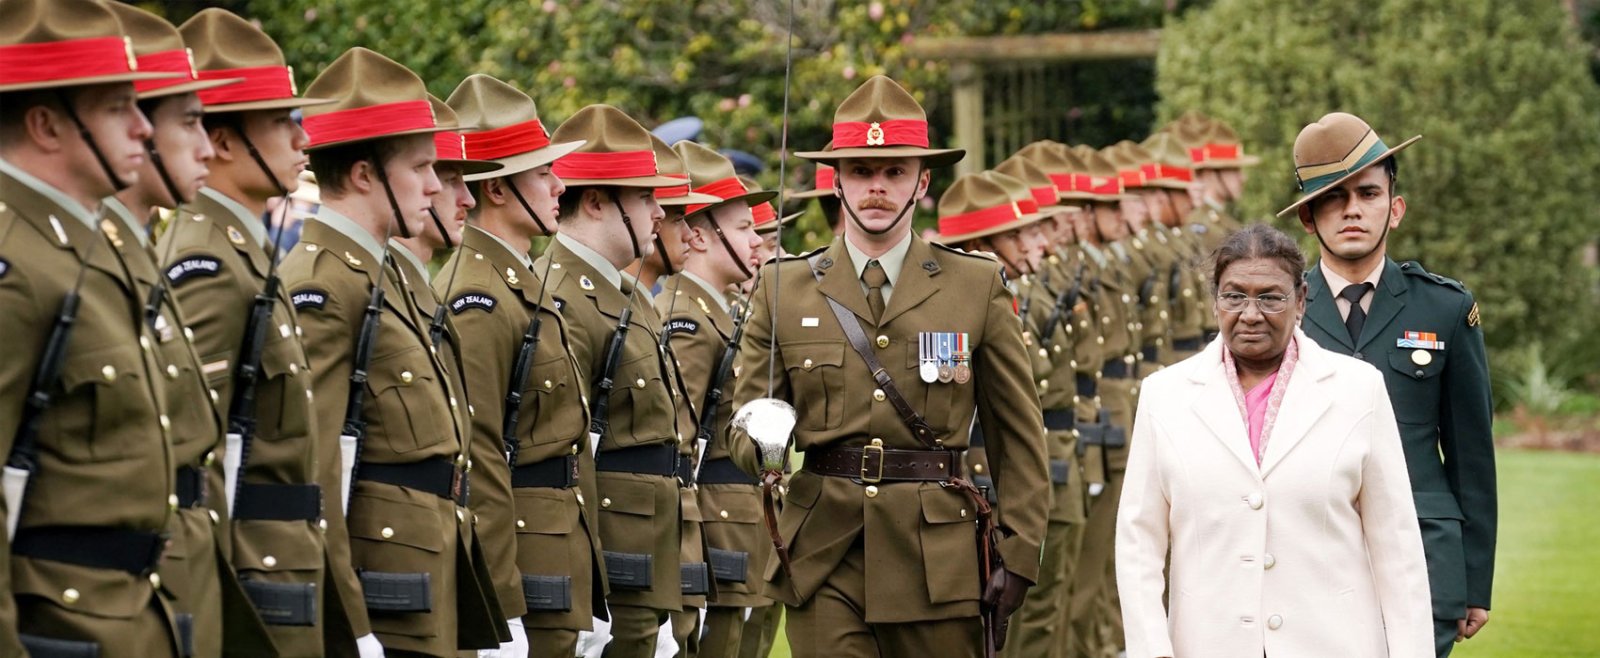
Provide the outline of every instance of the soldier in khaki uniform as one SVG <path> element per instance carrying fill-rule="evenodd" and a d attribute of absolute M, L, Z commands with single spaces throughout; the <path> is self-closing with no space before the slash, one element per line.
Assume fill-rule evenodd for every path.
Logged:
<path fill-rule="evenodd" d="M 685 244 L 688 252 L 681 272 L 665 280 L 655 306 L 663 314 L 669 349 L 676 358 L 688 399 L 699 415 L 693 419 L 695 442 L 705 441 L 695 479 L 710 572 L 716 583 L 716 597 L 708 606 L 697 653 L 708 658 L 736 658 L 746 630 L 760 634 L 760 621 L 771 601 L 760 594 L 759 571 L 771 542 L 762 532 L 759 484 L 729 460 L 727 427 L 732 417 L 732 393 L 735 376 L 731 368 L 719 372 L 735 332 L 736 319 L 726 291 L 754 277 L 761 238 L 756 232 L 753 211 L 777 195 L 774 191 L 752 190 L 737 178 L 729 159 L 694 142 L 679 142 L 674 148 L 688 170 L 691 190 L 709 200 L 687 206 Z M 715 386 L 717 399 L 715 411 L 706 409 Z M 700 421 L 706 417 L 714 420 L 702 428 Z"/>
<path fill-rule="evenodd" d="M 1205 316 L 1212 316 L 1205 292 L 1208 288 L 1201 263 L 1205 256 L 1197 234 L 1187 229 L 1187 222 L 1194 210 L 1192 195 L 1198 188 L 1189 154 L 1172 133 L 1157 133 L 1141 144 L 1140 157 L 1146 160 L 1141 166 L 1148 185 L 1163 185 L 1159 187 L 1146 187 L 1142 193 L 1152 218 L 1149 234 L 1154 241 L 1161 243 L 1174 257 L 1169 274 L 1171 334 L 1172 338 L 1162 356 L 1163 363 L 1172 364 L 1199 353 L 1204 346 Z"/>
<path fill-rule="evenodd" d="M 824 656 L 979 656 L 986 641 L 981 612 L 993 609 L 991 636 L 1004 636 L 1004 622 L 1036 578 L 1047 505 L 1048 477 L 1040 413 L 1011 296 L 993 259 L 930 244 L 912 233 L 909 213 L 928 186 L 929 170 L 957 162 L 964 152 L 929 148 L 926 115 L 909 93 L 885 76 L 868 80 L 836 110 L 832 148 L 798 155 L 838 167 L 835 189 L 845 213 L 845 233 L 824 249 L 764 266 L 741 351 L 742 378 L 736 384 L 735 405 L 766 395 L 793 404 L 798 414 L 795 435 L 805 466 L 792 476 L 776 531 L 787 551 L 765 566 L 768 594 L 788 606 L 787 633 L 795 657 Z M 996 542 L 1005 567 L 991 571 L 987 591 L 981 587 L 974 521 L 987 506 L 961 472 L 959 451 L 965 449 L 975 413 L 984 429 L 999 505 L 990 519 L 1004 537 Z M 732 441 L 733 457 L 748 473 L 759 470 L 754 448 L 741 429 Z M 876 382 L 862 352 L 879 361 L 902 400 L 891 403 L 885 386 Z M 907 423 L 894 408 L 901 401 L 923 420 Z M 950 349 L 921 349 L 932 341 Z M 843 325 L 831 305 L 843 308 Z"/>
<path fill-rule="evenodd" d="M 244 83 L 198 92 L 206 113 L 203 122 L 215 152 L 206 186 L 162 236 L 159 246 L 171 290 L 187 317 L 208 385 L 217 392 L 217 401 L 236 447 L 225 460 L 232 472 L 218 493 L 231 505 L 233 561 L 243 585 L 283 656 L 315 656 L 352 651 L 354 637 L 370 633 L 358 592 L 340 590 L 328 573 L 355 574 L 325 541 L 321 501 L 329 493 L 316 484 L 317 457 L 311 380 L 301 332 L 287 291 L 274 280 L 275 296 L 261 297 L 276 274 L 269 265 L 276 251 L 261 220 L 270 199 L 296 190 L 304 163 L 305 134 L 290 118 L 290 110 L 326 101 L 296 97 L 281 53 L 269 37 L 242 18 L 217 8 L 196 13 L 181 29 L 203 79 L 244 79 Z M 250 390 L 238 379 L 243 360 L 256 372 Z M 244 346 L 247 331 L 262 335 L 260 348 Z M 259 327 L 252 318 L 258 303 L 267 311 Z"/>
<path fill-rule="evenodd" d="M 1141 314 L 1144 342 L 1138 370 L 1140 378 L 1162 368 L 1173 337 L 1174 323 L 1172 299 L 1179 291 L 1174 289 L 1172 275 L 1178 265 L 1178 258 L 1164 238 L 1164 233 L 1153 230 L 1151 225 L 1155 220 L 1152 208 L 1152 197 L 1166 189 L 1186 189 L 1185 183 L 1150 177 L 1143 167 L 1151 159 L 1148 153 L 1136 143 L 1125 140 L 1101 151 L 1115 168 L 1127 195 L 1120 203 L 1120 216 L 1131 231 L 1125 242 L 1131 248 L 1140 283 L 1139 297 L 1143 304 Z"/>
<path fill-rule="evenodd" d="M 560 198 L 559 233 L 535 268 L 549 267 L 548 289 L 566 321 L 580 380 L 589 386 L 591 410 L 604 412 L 591 419 L 590 449 L 596 452 L 597 491 L 588 504 L 598 516 L 608 584 L 612 639 L 605 656 L 652 657 L 659 631 L 669 611 L 681 610 L 679 454 L 680 437 L 671 368 L 659 343 L 660 319 L 642 296 L 633 293 L 637 282 L 619 269 L 653 253 L 655 226 L 665 217 L 652 190 L 683 184 L 681 179 L 660 176 L 648 131 L 615 108 L 592 104 L 568 119 L 551 137 L 556 142 L 585 141 L 585 146 L 556 162 L 552 170 L 568 185 Z"/>
<path fill-rule="evenodd" d="M 101 199 L 138 181 L 152 127 L 136 106 L 134 81 L 173 78 L 178 74 L 138 72 L 114 14 L 90 0 L 0 0 L 0 103 L 0 309 L 0 342 L 16 351 L 0 363 L 0 449 L 8 455 L 5 479 L 6 544 L 0 547 L 0 573 L 7 574 L 0 597 L 0 653 L 7 655 L 96 655 L 110 657 L 177 656 L 172 616 L 158 591 L 164 531 L 172 524 L 175 462 L 167 380 L 156 346 L 165 342 L 146 317 L 139 287 L 102 233 Z M 60 370 L 35 387 L 39 359 L 51 338 L 58 340 Z M 69 334 L 53 331 L 62 309 L 76 314 Z M 51 396 L 46 407 L 29 400 L 35 391 Z"/>
<path fill-rule="evenodd" d="M 320 186 L 322 205 L 283 264 L 284 278 L 307 338 L 315 391 L 319 471 L 330 535 L 349 534 L 351 558 L 373 630 L 387 655 L 452 656 L 457 649 L 497 648 L 504 620 L 491 618 L 468 556 L 471 529 L 459 504 L 466 489 L 467 403 L 429 338 L 427 321 L 416 307 L 407 282 L 386 256 L 383 240 L 392 233 L 403 237 L 420 233 L 439 183 L 431 166 L 437 155 L 431 134 L 456 127 L 437 123 L 421 80 L 404 67 L 372 51 L 355 48 L 338 57 L 308 88 L 308 93 L 336 99 L 334 104 L 307 108 L 304 122 L 310 138 L 311 164 Z M 356 439 L 346 461 L 342 435 Z"/>
<path fill-rule="evenodd" d="M 467 177 L 478 198 L 458 249 L 441 271 L 454 271 L 454 284 L 434 279 L 461 340 L 473 347 L 461 354 L 467 389 L 473 393 L 472 450 L 476 466 L 471 501 L 502 610 L 510 614 L 521 608 L 529 647 L 522 655 L 558 658 L 574 656 L 580 632 L 591 631 L 593 616 L 604 617 L 604 583 L 596 520 L 585 504 L 585 490 L 593 497 L 593 458 L 586 436 L 588 425 L 587 390 L 569 350 L 568 329 L 542 279 L 528 254 L 534 236 L 553 235 L 563 182 L 551 172 L 551 162 L 581 146 L 582 142 L 552 143 L 531 98 L 493 77 L 473 74 L 458 86 L 448 99 L 462 121 L 476 128 L 464 133 L 467 157 L 503 164 L 500 171 Z M 499 575 L 510 560 L 510 581 Z"/>

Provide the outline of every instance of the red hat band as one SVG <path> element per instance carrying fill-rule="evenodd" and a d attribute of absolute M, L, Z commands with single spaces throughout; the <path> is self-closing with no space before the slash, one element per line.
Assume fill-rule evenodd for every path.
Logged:
<path fill-rule="evenodd" d="M 98 37 L 39 43 L 30 43 L 0 46 L 0 85 L 25 84 L 77 78 L 88 78 L 129 73 L 138 70 L 129 39 L 122 37 Z"/>
<path fill-rule="evenodd" d="M 1185 182 L 1190 182 L 1194 179 L 1191 169 L 1156 163 L 1141 165 L 1141 171 L 1147 181 L 1164 180 L 1175 180 Z"/>
<path fill-rule="evenodd" d="M 198 92 L 203 105 L 220 105 L 289 99 L 297 94 L 293 81 L 292 68 L 285 66 L 265 66 L 197 71 L 198 80 L 230 79 L 235 78 L 241 79 L 237 83 Z"/>
<path fill-rule="evenodd" d="M 653 150 L 608 152 L 575 152 L 565 156 L 553 163 L 553 172 L 561 178 L 606 180 L 656 176 L 658 171 L 657 163 Z"/>
<path fill-rule="evenodd" d="M 753 225 L 758 226 L 766 224 L 777 219 L 776 212 L 770 202 L 765 202 L 759 204 L 751 209 L 753 217 Z"/>
<path fill-rule="evenodd" d="M 526 153 L 548 146 L 551 142 L 548 134 L 538 119 L 489 130 L 466 133 L 466 148 L 472 159 L 479 160 L 493 160 Z"/>
<path fill-rule="evenodd" d="M 1055 185 L 1030 188 L 1030 193 L 1036 206 L 1035 211 L 1039 207 L 1054 205 L 1057 201 L 1057 189 Z"/>
<path fill-rule="evenodd" d="M 722 179 L 694 188 L 693 192 L 711 195 L 725 200 L 748 192 L 742 183 L 736 176 Z M 705 208 L 712 204 L 692 204 L 685 207 L 686 213 L 693 213 Z"/>
<path fill-rule="evenodd" d="M 453 131 L 444 131 L 433 134 L 437 155 L 437 160 L 442 161 L 456 160 L 455 161 L 467 160 L 464 138 L 461 133 Z"/>
<path fill-rule="evenodd" d="M 409 131 L 436 128 L 436 122 L 430 103 L 424 100 L 389 103 L 307 116 L 303 120 L 303 126 L 310 137 L 309 149 L 326 144 L 383 137 Z"/>
<path fill-rule="evenodd" d="M 656 188 L 655 195 L 657 199 L 666 199 L 686 197 L 690 194 L 690 186 L 687 180 L 689 175 L 683 174 L 662 174 L 663 176 L 686 180 L 683 185 L 660 188 Z"/>
<path fill-rule="evenodd" d="M 909 146 L 926 149 L 929 145 L 928 122 L 914 119 L 895 119 L 879 122 L 842 122 L 833 124 L 833 149 L 896 146 Z"/>
<path fill-rule="evenodd" d="M 1020 219 L 1024 213 L 1018 203 L 1013 203 L 940 218 L 938 224 L 939 233 L 944 236 L 964 235 L 984 230 Z"/>
<path fill-rule="evenodd" d="M 834 187 L 836 171 L 833 167 L 825 165 L 818 165 L 816 169 L 814 187 L 815 190 L 830 190 Z"/>
<path fill-rule="evenodd" d="M 138 70 L 145 72 L 158 72 L 181 73 L 186 77 L 165 79 L 134 81 L 136 92 L 143 93 L 198 80 L 193 65 L 192 51 L 188 49 L 179 49 L 152 53 L 137 57 Z"/>
<path fill-rule="evenodd" d="M 1240 158 L 1240 148 L 1238 144 L 1209 143 L 1200 147 L 1190 148 L 1191 159 L 1197 164 L 1214 160 L 1234 160 Z"/>

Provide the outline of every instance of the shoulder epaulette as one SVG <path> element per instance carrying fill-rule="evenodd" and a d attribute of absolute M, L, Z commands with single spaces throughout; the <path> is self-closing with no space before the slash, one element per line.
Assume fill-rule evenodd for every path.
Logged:
<path fill-rule="evenodd" d="M 1435 284 L 1451 288 L 1465 294 L 1469 294 L 1467 288 L 1460 281 L 1441 275 L 1426 271 L 1418 261 L 1408 261 L 1400 264 L 1400 269 L 1404 274 L 1430 281 Z"/>
<path fill-rule="evenodd" d="M 946 252 L 963 256 L 981 259 L 998 264 L 998 260 L 994 255 L 987 252 L 973 251 L 968 251 L 952 246 L 930 241 L 929 245 L 935 248 Z"/>

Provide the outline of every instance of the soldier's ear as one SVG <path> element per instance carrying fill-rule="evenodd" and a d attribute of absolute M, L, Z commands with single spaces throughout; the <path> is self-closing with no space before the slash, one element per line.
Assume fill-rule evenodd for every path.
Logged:
<path fill-rule="evenodd" d="M 1402 196 L 1396 195 L 1392 197 L 1390 211 L 1389 226 L 1390 230 L 1398 228 L 1405 214 L 1407 207 L 1405 199 Z"/>
<path fill-rule="evenodd" d="M 1310 203 L 1301 205 L 1297 209 L 1297 215 L 1305 231 L 1310 234 L 1314 234 L 1316 231 L 1314 219 L 1311 212 Z"/>

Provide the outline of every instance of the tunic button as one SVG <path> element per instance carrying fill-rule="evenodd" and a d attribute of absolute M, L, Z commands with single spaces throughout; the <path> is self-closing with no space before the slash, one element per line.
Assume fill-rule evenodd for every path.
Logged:
<path fill-rule="evenodd" d="M 170 494 L 168 498 L 168 504 L 170 508 L 175 509 L 179 506 L 179 497 L 175 494 Z"/>
<path fill-rule="evenodd" d="M 636 388 L 643 389 L 646 384 L 644 379 L 638 378 L 635 382 Z"/>
<path fill-rule="evenodd" d="M 870 498 L 875 498 L 878 494 L 879 489 L 875 486 L 868 486 L 865 490 L 866 496 Z"/>
<path fill-rule="evenodd" d="M 601 502 L 601 508 L 609 508 L 611 505 L 611 499 L 607 498 L 603 498 Z"/>
<path fill-rule="evenodd" d="M 220 516 L 216 510 L 208 510 L 212 523 L 216 524 L 220 522 Z"/>
<path fill-rule="evenodd" d="M 412 372 L 408 371 L 403 371 L 400 376 L 402 383 L 409 384 L 414 380 L 414 376 Z"/>
<path fill-rule="evenodd" d="M 276 557 L 269 555 L 262 558 L 262 565 L 268 568 L 272 568 L 276 566 L 277 562 Z"/>
<path fill-rule="evenodd" d="M 728 519 L 729 515 L 727 511 L 723 510 L 719 512 L 719 514 L 720 518 L 724 519 Z"/>
<path fill-rule="evenodd" d="M 149 581 L 153 587 L 158 588 L 161 586 L 161 579 L 158 573 L 151 573 L 148 578 Z"/>
<path fill-rule="evenodd" d="M 449 399 L 449 403 L 452 408 L 458 408 L 458 402 L 455 397 L 451 396 Z"/>
<path fill-rule="evenodd" d="M 518 519 L 516 522 L 516 527 L 519 529 L 523 529 L 526 525 L 524 520 Z"/>
<path fill-rule="evenodd" d="M 967 512 L 964 508 L 959 511 L 959 516 L 964 519 L 967 515 Z"/>
<path fill-rule="evenodd" d="M 1039 348 L 1039 356 L 1042 358 L 1047 358 L 1049 353 L 1045 348 Z"/>
<path fill-rule="evenodd" d="M 139 341 L 141 348 L 147 351 L 150 349 L 150 342 L 147 336 L 140 336 Z"/>
<path fill-rule="evenodd" d="M 875 401 L 881 402 L 885 401 L 886 397 L 885 393 L 880 389 L 875 389 L 872 395 Z"/>
<path fill-rule="evenodd" d="M 1053 346 L 1053 349 L 1056 354 L 1060 354 L 1062 351 L 1062 347 L 1058 344 Z"/>
<path fill-rule="evenodd" d="M 1263 564 L 1265 569 L 1271 569 L 1275 566 L 1276 562 L 1275 557 L 1269 553 L 1264 556 Z"/>
<path fill-rule="evenodd" d="M 811 369 L 814 363 L 812 359 L 807 358 L 803 361 L 802 366 L 805 369 Z"/>
<path fill-rule="evenodd" d="M 163 430 L 170 430 L 171 426 L 170 418 L 167 415 L 163 414 L 158 417 L 159 424 Z"/>
<path fill-rule="evenodd" d="M 102 374 L 105 380 L 109 382 L 116 380 L 117 373 L 116 368 L 111 365 L 107 365 L 102 368 Z"/>
<path fill-rule="evenodd" d="M 457 508 L 456 513 L 459 522 L 465 522 L 465 514 L 463 510 Z"/>
<path fill-rule="evenodd" d="M 1245 500 L 1251 509 L 1256 510 L 1260 510 L 1263 505 L 1263 500 L 1261 494 L 1257 493 L 1252 493 L 1247 496 Z"/>
<path fill-rule="evenodd" d="M 546 379 L 543 383 L 545 389 L 550 391 L 553 387 L 553 381 Z"/>
<path fill-rule="evenodd" d="M 1283 618 L 1279 615 L 1273 615 L 1269 617 L 1267 625 L 1270 630 L 1277 630 L 1283 625 Z"/>
<path fill-rule="evenodd" d="M 287 338 L 292 334 L 291 329 L 288 324 L 280 324 L 279 329 L 280 336 L 283 338 Z"/>
<path fill-rule="evenodd" d="M 182 330 L 187 340 L 191 342 L 193 341 L 194 335 L 192 329 L 186 327 Z"/>
<path fill-rule="evenodd" d="M 291 363 L 288 368 L 291 375 L 297 375 L 299 371 L 299 366 L 295 363 Z"/>
<path fill-rule="evenodd" d="M 383 527 L 380 532 L 381 537 L 385 539 L 389 539 L 393 537 L 395 533 L 392 527 Z"/>
<path fill-rule="evenodd" d="M 583 505 L 585 503 L 585 499 L 581 493 L 577 493 L 576 496 L 576 500 L 579 505 Z"/>
<path fill-rule="evenodd" d="M 1106 342 L 1104 336 L 1097 336 L 1097 344 L 1102 345 Z"/>
<path fill-rule="evenodd" d="M 879 335 L 876 339 L 876 345 L 880 348 L 888 348 L 890 341 L 888 337 L 883 335 Z"/>
<path fill-rule="evenodd" d="M 1049 379 L 1042 379 L 1039 382 L 1038 387 L 1042 392 L 1049 389 Z"/>
<path fill-rule="evenodd" d="M 166 369 L 166 372 L 169 379 L 176 379 L 178 375 L 178 368 L 174 365 L 169 364 Z"/>
<path fill-rule="evenodd" d="M 215 461 L 215 451 L 210 451 L 205 454 L 203 462 L 205 466 L 211 466 Z"/>
<path fill-rule="evenodd" d="M 68 588 L 62 592 L 62 598 L 63 602 L 69 605 L 74 604 L 80 599 L 80 592 L 74 588 Z"/>
<path fill-rule="evenodd" d="M 983 464 L 979 463 L 977 464 L 973 464 L 972 467 L 974 473 L 979 474 L 983 473 L 985 469 L 984 468 Z"/>
<path fill-rule="evenodd" d="M 319 530 L 325 532 L 327 529 L 327 521 L 324 517 L 324 519 L 318 519 L 318 526 Z"/>
<path fill-rule="evenodd" d="M 209 396 L 214 403 L 219 401 L 219 395 L 215 389 L 208 389 Z"/>

